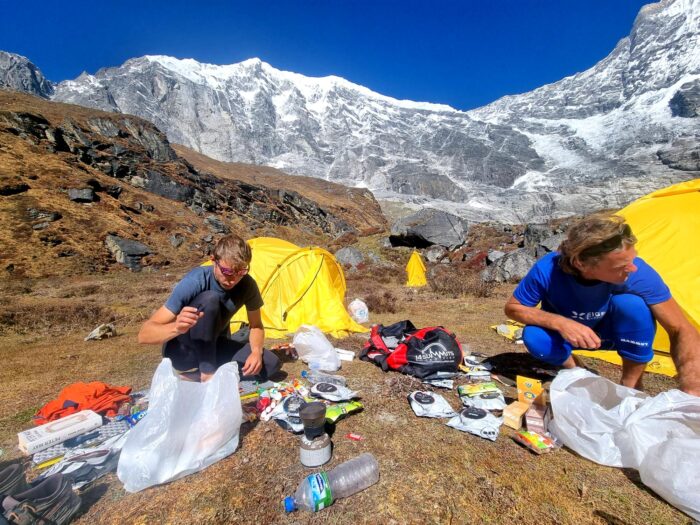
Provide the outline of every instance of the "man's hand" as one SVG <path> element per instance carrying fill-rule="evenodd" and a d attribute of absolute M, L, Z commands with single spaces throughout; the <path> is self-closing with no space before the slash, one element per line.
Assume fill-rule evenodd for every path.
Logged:
<path fill-rule="evenodd" d="M 187 332 L 196 325 L 197 321 L 205 314 L 203 312 L 199 312 L 196 307 L 186 306 L 182 308 L 175 320 L 175 329 L 179 334 L 183 334 Z"/>
<path fill-rule="evenodd" d="M 258 350 L 251 350 L 251 354 L 246 360 L 242 369 L 242 375 L 247 376 L 253 376 L 258 374 L 262 369 L 263 362 L 262 353 L 262 349 Z"/>
<path fill-rule="evenodd" d="M 601 341 L 597 334 L 590 328 L 576 321 L 566 318 L 561 318 L 558 323 L 557 331 L 561 334 L 561 336 L 575 348 L 590 349 L 595 349 L 600 347 Z"/>
<path fill-rule="evenodd" d="M 209 373 L 209 374 L 202 372 L 200 372 L 200 382 L 204 383 L 205 382 L 209 381 L 214 375 L 214 373 Z"/>

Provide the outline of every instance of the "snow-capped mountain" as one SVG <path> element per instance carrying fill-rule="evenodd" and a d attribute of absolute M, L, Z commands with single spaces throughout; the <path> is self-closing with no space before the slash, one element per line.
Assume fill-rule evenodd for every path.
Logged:
<path fill-rule="evenodd" d="M 515 222 L 536 221 L 601 208 L 618 208 L 638 196 L 671 183 L 700 176 L 698 149 L 700 142 L 700 0 L 665 0 L 642 8 L 628 37 L 620 41 L 612 53 L 591 69 L 522 95 L 505 97 L 482 108 L 465 113 L 443 105 L 394 100 L 337 77 L 313 78 L 278 70 L 256 58 L 224 67 L 161 56 L 146 56 L 56 85 L 55 100 L 138 115 L 155 123 L 173 142 L 183 144 L 216 159 L 265 164 L 296 174 L 304 174 L 371 189 L 380 198 L 393 198 L 447 210 L 471 219 Z"/>

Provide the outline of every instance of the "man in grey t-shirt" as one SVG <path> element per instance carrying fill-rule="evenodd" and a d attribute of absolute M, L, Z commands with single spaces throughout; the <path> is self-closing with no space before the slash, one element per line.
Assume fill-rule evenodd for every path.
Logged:
<path fill-rule="evenodd" d="M 260 309 L 263 303 L 257 284 L 248 272 L 252 254 L 249 245 L 237 235 L 231 234 L 220 239 L 215 246 L 211 266 L 201 266 L 193 269 L 177 284 L 168 300 L 143 325 L 138 335 L 139 344 L 163 344 L 163 356 L 171 359 L 174 368 L 186 379 L 206 381 L 210 379 L 218 367 L 233 360 L 238 362 L 242 377 L 266 378 L 279 370 L 281 365 L 277 356 L 263 349 L 264 335 Z M 229 323 L 233 316 L 242 306 L 246 307 L 250 329 L 249 344 L 236 342 L 230 339 Z"/>

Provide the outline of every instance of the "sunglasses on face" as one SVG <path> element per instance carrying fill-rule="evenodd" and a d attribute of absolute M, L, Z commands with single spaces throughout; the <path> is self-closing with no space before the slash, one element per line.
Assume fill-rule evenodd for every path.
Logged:
<path fill-rule="evenodd" d="M 247 274 L 250 268 L 246 267 L 239 269 L 229 268 L 221 265 L 218 260 L 214 260 L 215 264 L 221 273 L 226 277 L 241 277 Z"/>

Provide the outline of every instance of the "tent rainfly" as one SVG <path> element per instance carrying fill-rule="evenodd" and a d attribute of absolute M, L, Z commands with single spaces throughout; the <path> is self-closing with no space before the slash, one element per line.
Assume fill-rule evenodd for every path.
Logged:
<path fill-rule="evenodd" d="M 700 178 L 662 189 L 642 197 L 618 212 L 627 221 L 638 240 L 636 247 L 639 256 L 652 266 L 661 276 L 669 287 L 673 296 L 689 320 L 696 328 L 700 328 L 700 233 Z M 677 374 L 670 355 L 670 344 L 668 335 L 659 325 L 654 343 L 655 357 L 646 370 L 672 376 Z M 582 355 L 620 363 L 619 356 L 611 352 L 586 352 Z"/>
<path fill-rule="evenodd" d="M 405 286 L 410 287 L 421 287 L 427 284 L 425 272 L 426 268 L 424 263 L 418 251 L 414 250 L 410 258 L 406 267 L 407 281 Z"/>
<path fill-rule="evenodd" d="M 277 238 L 261 237 L 247 241 L 252 251 L 250 274 L 258 284 L 264 303 L 261 312 L 267 337 L 278 338 L 294 333 L 302 324 L 314 325 L 324 332 L 336 337 L 344 337 L 352 333 L 366 333 L 367 329 L 351 319 L 344 305 L 346 286 L 343 270 L 333 255 L 324 249 L 316 247 L 301 248 L 289 242 Z M 231 320 L 231 331 L 235 332 L 248 320 L 244 306 Z"/>

